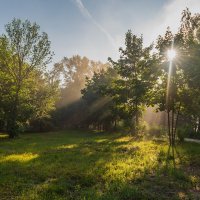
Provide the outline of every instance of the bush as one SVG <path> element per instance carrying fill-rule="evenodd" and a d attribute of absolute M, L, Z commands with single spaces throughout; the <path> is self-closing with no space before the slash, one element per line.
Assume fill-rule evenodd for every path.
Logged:
<path fill-rule="evenodd" d="M 165 127 L 159 126 L 153 126 L 149 127 L 149 128 L 147 132 L 150 136 L 155 137 L 162 137 L 166 136 L 166 131 Z"/>
<path fill-rule="evenodd" d="M 200 133 L 195 131 L 192 127 L 193 126 L 187 125 L 186 125 L 182 127 L 179 127 L 177 131 L 177 135 L 180 141 L 183 142 L 184 140 L 184 138 L 191 138 L 200 139 Z"/>
<path fill-rule="evenodd" d="M 35 120 L 31 122 L 29 127 L 27 131 L 28 132 L 44 132 L 53 131 L 55 130 L 55 126 L 54 125 L 51 121 L 50 119 L 45 119 L 45 118 L 43 119 Z"/>
<path fill-rule="evenodd" d="M 193 130 L 193 132 L 192 130 L 189 134 L 189 138 L 198 139 L 200 139 L 200 132 L 198 130 L 197 132 Z"/>
<path fill-rule="evenodd" d="M 177 131 L 177 136 L 180 142 L 183 142 L 185 137 L 186 137 L 186 133 L 187 133 L 184 128 L 179 128 Z"/>

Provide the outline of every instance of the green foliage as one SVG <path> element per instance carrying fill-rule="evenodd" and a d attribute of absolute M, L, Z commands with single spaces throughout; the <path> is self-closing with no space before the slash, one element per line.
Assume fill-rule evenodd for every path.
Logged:
<path fill-rule="evenodd" d="M 189 138 L 200 139 L 200 132 L 196 130 L 195 131 L 192 125 L 183 125 L 185 126 L 181 125 L 183 126 L 179 127 L 177 131 L 177 135 L 180 141 L 183 142 L 184 140 L 184 138 Z"/>
<path fill-rule="evenodd" d="M 144 105 L 148 103 L 150 96 L 148 95 L 154 84 L 157 79 L 156 73 L 157 69 L 157 60 L 156 55 L 152 53 L 153 45 L 145 48 L 143 46 L 143 38 L 135 36 L 130 30 L 126 33 L 125 42 L 125 49 L 120 48 L 120 59 L 115 63 L 110 57 L 109 60 L 113 66 L 116 70 L 118 72 L 119 76 L 115 83 L 113 90 L 114 99 L 118 105 L 118 107 L 121 107 L 123 111 L 125 116 L 125 120 L 129 121 L 131 126 L 134 131 L 137 131 L 137 127 L 139 126 L 139 118 L 143 109 Z"/>
<path fill-rule="evenodd" d="M 172 141 L 170 138 L 170 144 L 174 140 L 176 132 L 176 127 L 178 123 L 190 123 L 195 130 L 198 126 L 199 114 L 199 90 L 197 78 L 199 74 L 200 70 L 199 65 L 199 56 L 197 56 L 199 51 L 199 45 L 198 32 L 200 23 L 200 15 L 198 14 L 192 15 L 188 8 L 182 12 L 182 17 L 180 27 L 177 33 L 173 35 L 169 27 L 164 36 L 159 36 L 157 42 L 158 55 L 160 60 L 160 77 L 161 83 L 156 85 L 153 94 L 154 92 L 153 104 L 158 106 L 158 110 L 162 111 L 166 111 L 168 114 L 168 128 L 169 139 L 172 135 Z M 167 57 L 167 50 L 172 48 L 172 45 L 175 50 L 177 55 L 173 60 L 173 62 L 170 62 Z M 182 141 L 184 136 L 184 134 L 179 132 L 179 136 Z"/>
<path fill-rule="evenodd" d="M 103 69 L 100 73 L 94 73 L 94 75 L 91 79 L 87 79 L 86 84 L 86 88 L 82 90 L 83 98 L 84 102 L 85 102 L 88 108 L 88 116 L 86 119 L 83 123 L 87 124 L 87 125 L 97 129 L 107 130 L 111 129 L 116 128 L 116 122 L 119 117 L 118 112 L 114 109 L 116 109 L 116 105 L 112 98 L 112 97 L 109 93 L 113 83 L 117 75 L 116 71 L 112 68 L 108 68 L 105 72 Z"/>
<path fill-rule="evenodd" d="M 102 106 L 109 102 L 104 99 L 102 100 L 100 95 L 96 95 L 92 86 L 88 90 L 87 97 L 83 101 L 82 97 L 81 90 L 85 91 L 88 89 L 84 89 L 85 85 L 89 85 L 92 81 L 100 72 L 102 77 L 104 70 L 106 71 L 109 65 L 108 64 L 104 64 L 100 62 L 96 62 L 85 57 L 82 57 L 78 55 L 70 58 L 65 58 L 60 62 L 55 64 L 52 72 L 52 76 L 58 80 L 62 77 L 63 79 L 60 84 L 61 89 L 61 93 L 59 101 L 57 101 L 56 106 L 56 111 L 52 113 L 53 119 L 54 124 L 62 128 L 70 127 L 71 128 L 88 128 L 91 124 L 95 122 L 96 118 L 105 118 L 101 114 L 100 110 L 102 110 Z M 92 123 L 90 119 L 95 119 Z M 99 105 L 98 102 L 102 102 Z"/>
<path fill-rule="evenodd" d="M 87 58 L 77 55 L 70 58 L 64 57 L 60 62 L 55 64 L 50 72 L 46 72 L 46 65 L 50 63 L 53 54 L 50 49 L 50 42 L 46 33 L 40 33 L 40 27 L 35 23 L 31 23 L 27 20 L 13 19 L 13 21 L 5 26 L 5 33 L 0 38 L 0 129 L 5 130 L 13 137 L 19 132 L 26 129 L 39 130 L 41 131 L 53 129 L 53 126 L 61 128 L 71 127 L 82 128 L 90 128 L 102 130 L 111 130 L 122 125 L 134 133 L 144 132 L 142 124 L 142 114 L 145 108 L 152 106 L 156 107 L 157 111 L 166 111 L 168 115 L 168 133 L 173 139 L 176 131 L 177 124 L 191 124 L 192 128 L 196 133 L 200 131 L 200 87 L 199 83 L 200 73 L 200 61 L 199 56 L 200 50 L 200 14 L 192 15 L 188 8 L 183 11 L 180 26 L 176 34 L 171 33 L 169 26 L 164 35 L 158 37 L 156 43 L 146 47 L 143 44 L 143 37 L 135 35 L 129 29 L 125 36 L 125 48 L 119 48 L 120 57 L 116 62 L 109 58 L 110 64 L 92 61 Z M 173 62 L 169 62 L 167 55 L 167 51 L 173 46 L 177 55 Z"/>
<path fill-rule="evenodd" d="M 177 132 L 177 136 L 180 142 L 183 142 L 185 140 L 183 139 L 189 136 L 188 130 L 183 128 L 178 128 Z"/>
<path fill-rule="evenodd" d="M 105 75 L 101 73 L 95 74 L 93 78 L 87 80 L 86 88 L 82 90 L 84 94 L 84 98 L 90 103 L 95 102 L 105 96 L 110 98 L 109 106 L 103 108 L 104 111 L 111 111 L 114 118 L 121 122 L 127 127 L 131 128 L 133 132 L 139 132 L 140 127 L 139 122 L 145 107 L 151 106 L 155 106 L 158 111 L 166 111 L 168 114 L 168 123 L 170 143 L 174 141 L 176 129 L 178 122 L 185 123 L 183 122 L 191 123 L 197 129 L 199 129 L 199 107 L 200 103 L 199 94 L 199 87 L 197 79 L 199 79 L 199 59 L 198 55 L 199 49 L 199 24 L 200 19 L 199 14 L 193 16 L 188 9 L 183 11 L 180 27 L 177 33 L 173 35 L 168 26 L 165 36 L 159 36 L 156 43 L 157 53 L 153 53 L 153 44 L 148 47 L 143 47 L 143 38 L 135 36 L 130 30 L 126 33 L 125 40 L 125 48 L 119 48 L 120 57 L 116 62 L 109 58 L 109 60 L 117 74 L 107 83 Z M 167 51 L 172 48 L 172 44 L 176 52 L 177 56 L 171 63 L 167 57 Z M 105 112 L 97 112 L 91 116 L 92 120 L 101 118 Z"/>
<path fill-rule="evenodd" d="M 46 117 L 49 111 L 54 108 L 55 101 L 58 95 L 58 83 L 50 81 L 49 77 L 44 72 L 46 65 L 50 63 L 52 57 L 52 53 L 50 50 L 50 42 L 46 33 L 39 33 L 40 27 L 35 23 L 31 24 L 28 20 L 22 21 L 19 19 L 13 19 L 13 21 L 5 26 L 6 34 L 0 37 L 0 106 L 1 120 L 3 123 L 3 128 L 9 133 L 10 137 L 15 137 L 22 129 L 25 124 L 30 122 L 30 119 Z"/>
<path fill-rule="evenodd" d="M 61 92 L 61 98 L 59 102 L 58 101 L 58 106 L 63 107 L 67 106 L 75 101 L 79 100 L 81 97 L 81 90 L 85 87 L 86 81 L 86 77 L 91 79 L 93 75 L 108 67 L 108 65 L 100 62 L 96 62 L 92 60 L 90 60 L 86 57 L 82 57 L 78 55 L 69 58 L 65 57 L 58 63 L 55 64 L 52 71 L 52 76 L 56 77 L 56 75 L 58 79 L 62 79 L 61 84 L 62 89 Z"/>

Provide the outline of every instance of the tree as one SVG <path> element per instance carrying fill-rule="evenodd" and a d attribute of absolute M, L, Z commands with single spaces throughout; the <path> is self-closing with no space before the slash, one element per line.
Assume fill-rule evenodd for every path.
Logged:
<path fill-rule="evenodd" d="M 20 19 L 13 19 L 13 21 L 5 26 L 6 34 L 1 36 L 0 51 L 0 62 L 1 76 L 9 77 L 5 80 L 7 84 L 10 84 L 9 91 L 8 95 L 10 99 L 10 108 L 6 109 L 7 120 L 6 124 L 9 135 L 12 138 L 16 136 L 18 132 L 18 120 L 20 117 L 20 112 L 19 108 L 21 104 L 21 98 L 24 94 L 22 92 L 27 82 L 31 76 L 33 72 L 45 70 L 46 65 L 51 61 L 53 53 L 50 50 L 50 42 L 46 33 L 39 33 L 40 27 L 35 23 L 31 24 L 31 22 L 27 20 L 22 22 Z"/>
<path fill-rule="evenodd" d="M 120 77 L 115 83 L 116 85 L 116 90 L 120 93 L 114 95 L 119 97 L 118 102 L 122 105 L 119 107 L 123 107 L 123 110 L 128 113 L 128 118 L 125 120 L 130 121 L 132 132 L 137 132 L 139 125 L 139 119 L 144 106 L 148 100 L 148 93 L 157 79 L 156 72 L 156 67 L 157 61 L 156 57 L 152 52 L 153 44 L 145 48 L 143 46 L 143 40 L 142 36 L 138 37 L 129 30 L 126 34 L 125 41 L 125 49 L 119 48 L 120 56 L 119 60 L 115 63 L 110 57 L 109 60 L 117 71 Z"/>
<path fill-rule="evenodd" d="M 75 55 L 70 58 L 64 57 L 60 62 L 55 64 L 54 67 L 54 71 L 55 75 L 56 73 L 63 79 L 62 83 L 61 98 L 59 102 L 58 101 L 58 106 L 61 107 L 66 106 L 80 99 L 81 97 L 81 91 L 85 86 L 86 81 L 86 77 L 90 78 L 93 76 L 94 72 L 99 72 L 103 69 L 107 67 L 107 65 L 100 62 L 96 62 L 92 60 L 90 60 L 86 57 L 82 57 L 78 55 Z"/>
<path fill-rule="evenodd" d="M 166 111 L 168 116 L 168 129 L 169 141 L 170 145 L 174 146 L 175 142 L 176 132 L 178 122 L 180 117 L 184 120 L 189 117 L 193 122 L 192 118 L 196 118 L 196 121 L 198 121 L 198 112 L 194 109 L 198 110 L 199 100 L 198 96 L 199 90 L 197 78 L 200 72 L 199 63 L 199 58 L 198 54 L 200 47 L 198 37 L 198 32 L 200 23 L 200 19 L 199 14 L 192 16 L 189 9 L 185 9 L 182 14 L 181 24 L 179 30 L 176 34 L 172 34 L 169 28 L 168 29 L 163 37 L 159 36 L 157 43 L 157 48 L 159 52 L 161 75 L 162 84 L 157 85 L 155 90 L 157 94 L 157 103 L 159 111 Z M 172 65 L 169 64 L 168 59 L 166 55 L 168 49 L 171 49 L 172 44 L 177 54 L 177 58 L 174 59 Z M 189 103 L 189 98 L 193 103 L 194 104 Z"/>
<path fill-rule="evenodd" d="M 54 123 L 61 128 L 72 127 L 88 127 L 82 123 L 88 117 L 87 112 L 88 114 L 88 108 L 85 102 L 82 98 L 81 90 L 85 88 L 86 78 L 91 79 L 95 73 L 97 73 L 104 69 L 108 68 L 108 64 L 94 61 L 87 58 L 88 57 L 83 57 L 76 55 L 69 58 L 65 57 L 58 63 L 55 64 L 52 72 L 52 76 L 56 79 L 62 80 L 60 85 L 61 89 L 61 98 L 57 101 L 56 106 L 56 110 L 53 114 Z"/>
<path fill-rule="evenodd" d="M 113 81 L 116 79 L 117 75 L 116 71 L 112 68 L 108 68 L 107 70 L 103 70 L 98 73 L 94 73 L 93 77 L 91 79 L 87 78 L 86 83 L 86 87 L 81 91 L 83 95 L 83 99 L 87 107 L 86 107 L 88 115 L 86 116 L 84 121 L 81 123 L 86 124 L 87 124 L 87 127 L 91 127 L 95 129 L 102 130 L 110 130 L 114 128 L 116 128 L 116 122 L 118 119 L 118 113 L 116 112 L 116 108 L 115 103 L 112 96 L 110 92 L 110 90 L 112 87 Z"/>
<path fill-rule="evenodd" d="M 200 92 L 200 86 L 199 82 L 200 76 L 200 60 L 199 56 L 200 50 L 200 14 L 198 14 L 192 15 L 188 8 L 185 8 L 187 9 L 183 11 L 182 16 L 182 22 L 180 30 L 181 34 L 182 33 L 184 40 L 184 56 L 182 66 L 183 73 L 187 82 L 187 93 L 183 98 L 183 113 L 186 117 L 190 119 L 189 122 L 191 127 L 193 127 L 193 131 L 196 132 L 200 130 L 200 114 L 199 110 L 200 102 L 199 96 Z"/>

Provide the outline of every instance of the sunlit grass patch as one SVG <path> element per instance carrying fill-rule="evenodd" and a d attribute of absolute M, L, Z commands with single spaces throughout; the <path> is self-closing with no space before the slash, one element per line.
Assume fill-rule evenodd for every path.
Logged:
<path fill-rule="evenodd" d="M 109 140 L 107 139 L 96 139 L 95 142 L 100 143 L 107 142 Z"/>
<path fill-rule="evenodd" d="M 0 140 L 3 139 L 10 137 L 7 135 L 9 134 L 2 133 L 0 133 Z"/>
<path fill-rule="evenodd" d="M 27 162 L 38 157 L 40 155 L 36 154 L 28 153 L 25 153 L 21 154 L 13 154 L 5 156 L 2 158 L 0 158 L 0 162 L 8 162 L 6 161 L 12 162 L 16 161 L 21 162 Z"/>
<path fill-rule="evenodd" d="M 108 179 L 113 181 L 114 180 L 118 180 L 125 181 L 133 179 L 137 179 L 140 177 L 144 176 L 144 175 L 147 171 L 152 171 L 157 165 L 158 164 L 157 159 L 158 152 L 157 150 L 157 146 L 150 141 L 142 142 L 136 142 L 131 140 L 131 142 L 126 137 L 121 139 L 120 141 L 129 141 L 129 143 L 127 144 L 120 145 L 117 150 L 113 159 L 108 163 L 104 166 L 107 168 L 107 172 L 103 175 Z"/>
<path fill-rule="evenodd" d="M 120 137 L 114 140 L 117 142 L 128 142 L 133 139 L 132 138 L 131 136 L 122 136 L 124 137 Z"/>
<path fill-rule="evenodd" d="M 62 145 L 57 147 L 57 149 L 72 149 L 78 147 L 78 145 L 76 144 L 71 144 L 67 145 Z"/>

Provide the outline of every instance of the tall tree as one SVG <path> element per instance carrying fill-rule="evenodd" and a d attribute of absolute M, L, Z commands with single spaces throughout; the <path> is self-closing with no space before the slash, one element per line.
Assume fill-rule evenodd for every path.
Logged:
<path fill-rule="evenodd" d="M 195 116 L 198 118 L 195 109 L 197 110 L 199 100 L 198 95 L 198 83 L 197 79 L 199 71 L 199 56 L 197 56 L 200 48 L 198 38 L 198 32 L 200 23 L 199 15 L 192 16 L 188 8 L 182 12 L 181 24 L 179 29 L 177 33 L 173 35 L 169 29 L 167 30 L 165 35 L 158 38 L 157 43 L 157 48 L 159 52 L 161 74 L 162 84 L 157 85 L 155 90 L 160 100 L 157 102 L 159 106 L 159 110 L 163 111 L 163 110 L 167 111 L 168 117 L 168 129 L 169 141 L 171 145 L 174 145 L 175 141 L 177 125 L 180 117 L 185 118 L 190 115 L 191 120 Z M 172 43 L 177 55 L 175 59 L 170 63 L 167 57 L 167 50 L 171 49 Z M 191 99 L 193 102 L 193 106 L 196 106 L 196 108 L 192 107 L 188 100 Z M 191 115 L 192 110 L 195 112 Z"/>
<path fill-rule="evenodd" d="M 148 99 L 147 97 L 149 92 L 157 78 L 156 73 L 156 66 L 157 60 L 156 56 L 152 53 L 153 45 L 145 48 L 143 46 L 143 40 L 142 36 L 138 37 L 129 30 L 126 34 L 125 41 L 125 49 L 121 48 L 119 49 L 120 57 L 118 61 L 116 62 L 109 58 L 109 60 L 113 65 L 113 66 L 117 71 L 120 77 L 116 82 L 116 87 L 120 93 L 116 96 L 122 96 L 120 104 L 123 104 L 124 109 L 128 114 L 128 118 L 125 120 L 129 120 L 131 122 L 132 132 L 137 132 L 139 125 L 139 119 L 144 106 Z"/>
<path fill-rule="evenodd" d="M 1 36 L 0 53 L 0 59 L 1 73 L 10 78 L 9 84 L 11 84 L 12 91 L 8 92 L 12 97 L 12 103 L 7 111 L 7 130 L 10 136 L 11 137 L 15 137 L 18 132 L 18 124 L 17 122 L 19 117 L 19 107 L 21 103 L 22 89 L 34 71 L 41 71 L 45 70 L 46 65 L 50 62 L 53 54 L 50 50 L 50 42 L 48 39 L 48 35 L 44 32 L 40 34 L 40 27 L 35 23 L 32 24 L 29 20 L 23 21 L 19 19 L 13 19 L 13 21 L 5 26 L 6 34 Z"/>

